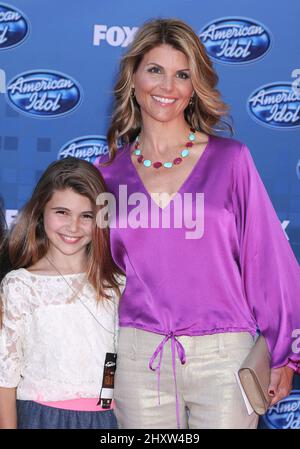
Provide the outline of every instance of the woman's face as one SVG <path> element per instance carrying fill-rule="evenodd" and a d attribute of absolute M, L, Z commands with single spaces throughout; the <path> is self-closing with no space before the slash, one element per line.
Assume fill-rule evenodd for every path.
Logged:
<path fill-rule="evenodd" d="M 138 68 L 133 77 L 133 86 L 135 89 L 135 96 L 137 101 L 140 106 L 143 120 L 148 116 L 155 120 L 162 122 L 167 122 L 183 116 L 184 111 L 188 104 L 192 95 L 193 91 L 188 60 L 183 53 L 166 44 L 163 44 L 154 48 L 145 54 Z"/>

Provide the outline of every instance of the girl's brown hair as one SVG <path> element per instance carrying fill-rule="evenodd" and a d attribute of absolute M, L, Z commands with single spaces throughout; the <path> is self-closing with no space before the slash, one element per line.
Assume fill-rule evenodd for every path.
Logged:
<path fill-rule="evenodd" d="M 189 62 L 192 83 L 194 91 L 193 101 L 187 107 L 184 113 L 188 124 L 197 130 L 212 134 L 216 131 L 215 125 L 219 123 L 219 130 L 228 130 L 233 133 L 232 126 L 224 118 L 228 113 L 228 106 L 222 101 L 220 93 L 216 88 L 218 77 L 207 54 L 204 46 L 191 27 L 179 19 L 156 19 L 148 22 L 138 30 L 129 49 L 121 61 L 119 75 L 114 91 L 115 97 L 115 103 L 110 127 L 107 134 L 107 138 L 110 151 L 110 163 L 114 158 L 117 150 L 118 140 L 122 145 L 131 142 L 140 132 L 142 125 L 142 120 L 139 106 L 132 93 L 133 75 L 136 71 L 145 54 L 155 47 L 163 44 L 167 44 L 184 53 Z"/>
<path fill-rule="evenodd" d="M 9 235 L 9 257 L 13 269 L 29 267 L 45 256 L 49 248 L 49 241 L 45 232 L 43 222 L 43 216 L 45 207 L 55 191 L 60 190 L 71 189 L 75 192 L 88 198 L 92 204 L 94 216 L 91 242 L 87 246 L 86 250 L 87 258 L 87 277 L 96 292 L 97 300 L 111 298 L 104 289 L 111 288 L 120 296 L 118 276 L 123 274 L 114 262 L 111 253 L 109 241 L 109 229 L 98 227 L 96 223 L 96 215 L 99 209 L 95 202 L 98 195 L 107 191 L 103 178 L 97 169 L 89 162 L 72 157 L 65 159 L 53 162 L 44 172 L 36 186 L 31 198 L 21 211 Z"/>
<path fill-rule="evenodd" d="M 0 198 L 0 282 L 5 275 L 9 269 L 9 262 L 7 254 L 7 227 L 5 218 L 4 207 L 1 197 Z"/>

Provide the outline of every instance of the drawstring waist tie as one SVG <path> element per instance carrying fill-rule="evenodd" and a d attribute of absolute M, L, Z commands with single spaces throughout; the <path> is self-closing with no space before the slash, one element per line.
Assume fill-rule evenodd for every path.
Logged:
<path fill-rule="evenodd" d="M 171 339 L 172 364 L 174 383 L 175 387 L 176 403 L 176 411 L 177 427 L 180 428 L 179 405 L 178 393 L 176 377 L 176 362 L 175 358 L 177 349 L 177 354 L 180 361 L 182 365 L 186 363 L 186 356 L 185 351 L 183 346 L 177 338 L 173 331 L 169 331 L 160 344 L 157 347 L 150 360 L 149 364 L 149 368 L 153 371 L 157 372 L 158 392 L 158 402 L 160 406 L 160 372 L 163 354 L 164 347 L 167 342 Z M 156 367 L 153 366 L 155 361 L 159 357 L 158 363 Z"/>

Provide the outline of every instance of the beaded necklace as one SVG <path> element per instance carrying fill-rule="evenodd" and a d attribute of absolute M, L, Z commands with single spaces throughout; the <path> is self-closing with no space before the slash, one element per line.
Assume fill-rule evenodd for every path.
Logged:
<path fill-rule="evenodd" d="M 185 148 L 181 151 L 180 156 L 176 157 L 172 162 L 163 162 L 159 161 L 153 162 L 149 159 L 145 159 L 141 152 L 140 148 L 139 135 L 135 139 L 133 155 L 134 153 L 137 157 L 138 163 L 142 164 L 147 168 L 152 166 L 153 168 L 158 169 L 162 167 L 167 168 L 171 168 L 175 165 L 179 165 L 183 160 L 185 158 L 190 155 L 190 149 L 193 145 L 196 138 L 195 133 L 196 132 L 194 128 L 190 128 L 190 133 L 188 137 L 189 141 L 185 144 Z"/>

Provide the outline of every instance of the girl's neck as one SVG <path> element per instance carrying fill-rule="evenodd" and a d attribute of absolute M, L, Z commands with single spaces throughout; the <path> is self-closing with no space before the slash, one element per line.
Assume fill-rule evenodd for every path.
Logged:
<path fill-rule="evenodd" d="M 86 271 L 86 263 L 81 262 L 79 263 L 75 261 L 69 261 L 67 260 L 61 261 L 54 258 L 50 255 L 48 253 L 45 257 L 45 258 L 49 265 L 49 269 L 52 269 L 60 274 L 64 275 L 65 274 L 72 274 L 81 273 Z"/>
<path fill-rule="evenodd" d="M 35 264 L 33 266 L 29 267 L 29 271 L 34 271 L 46 274 L 60 274 L 65 275 L 70 274 L 74 274 L 86 272 L 87 264 L 85 255 L 82 257 L 67 256 L 55 253 L 49 250 L 48 253 Z"/>

